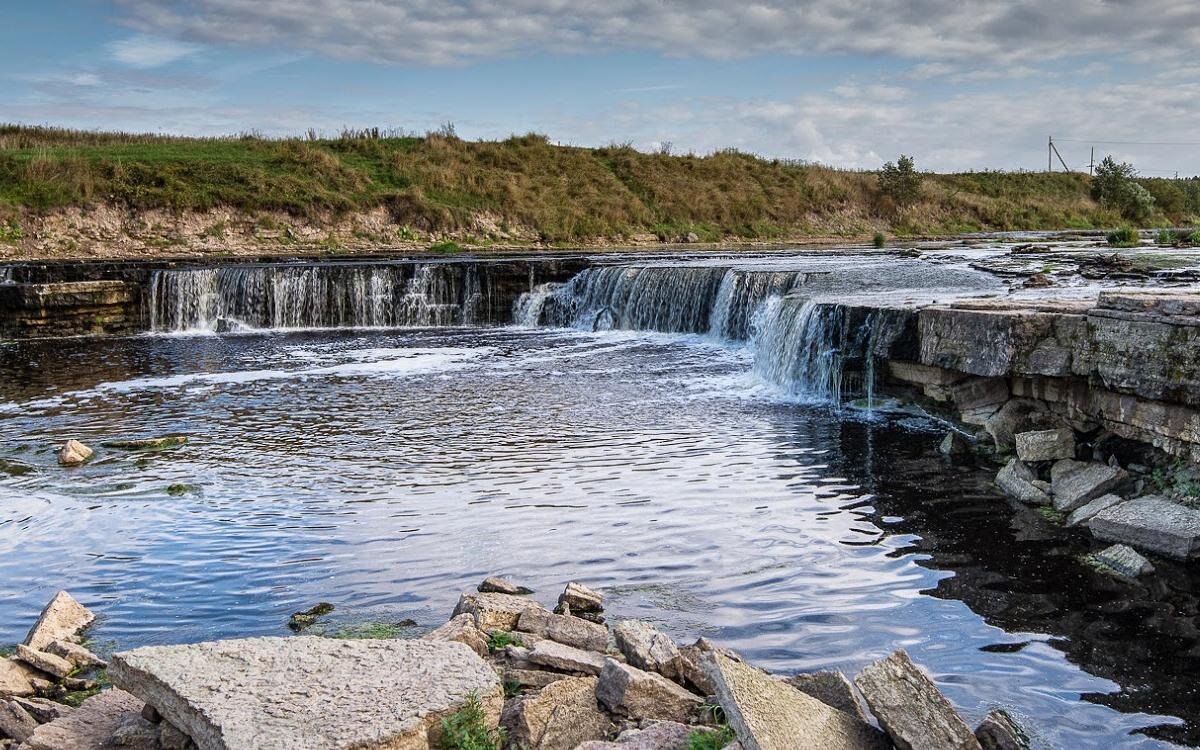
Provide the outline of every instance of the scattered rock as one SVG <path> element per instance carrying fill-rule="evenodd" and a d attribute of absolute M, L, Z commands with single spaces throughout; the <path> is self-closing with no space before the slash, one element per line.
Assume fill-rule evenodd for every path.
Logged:
<path fill-rule="evenodd" d="M 188 436 L 174 435 L 147 439 L 121 440 L 105 442 L 101 445 L 115 449 L 131 451 L 162 450 L 188 444 Z"/>
<path fill-rule="evenodd" d="M 672 640 L 647 623 L 637 620 L 628 620 L 617 623 L 613 630 L 617 647 L 630 664 L 640 669 L 658 673 L 677 682 L 684 678 L 681 652 Z"/>
<path fill-rule="evenodd" d="M 1101 511 L 1125 501 L 1122 497 L 1114 494 L 1107 494 L 1093 500 L 1071 512 L 1066 522 L 1067 527 L 1075 527 L 1087 522 Z"/>
<path fill-rule="evenodd" d="M 114 684 L 140 697 L 135 710 L 140 712 L 141 700 L 154 706 L 165 720 L 183 731 L 205 750 L 241 749 L 274 750 L 301 747 L 342 748 L 391 747 L 423 747 L 431 727 L 436 727 L 442 717 L 460 708 L 469 694 L 477 694 L 492 727 L 497 722 L 504 697 L 496 674 L 488 664 L 463 644 L 425 640 L 343 640 L 309 636 L 255 638 L 175 646 L 150 647 L 113 654 L 108 673 Z"/>
<path fill-rule="evenodd" d="M 558 680 L 543 689 L 535 696 L 518 700 L 507 724 L 510 740 L 515 746 L 532 750 L 572 750 L 582 743 L 605 738 L 611 728 L 611 720 L 598 708 L 595 691 L 598 680 L 594 677 L 579 677 Z"/>
<path fill-rule="evenodd" d="M 1014 398 L 1006 402 L 992 415 L 984 421 L 984 428 L 992 437 L 996 447 L 1002 450 L 1008 450 L 1014 447 L 1017 434 L 1027 431 L 1049 429 L 1059 426 L 1058 419 L 1051 414 L 1043 403 L 1032 399 Z"/>
<path fill-rule="evenodd" d="M 992 709 L 974 732 L 983 750 L 1029 750 L 1030 746 L 1028 738 L 1024 732 L 1009 715 L 1003 709 Z"/>
<path fill-rule="evenodd" d="M 604 626 L 570 615 L 557 615 L 540 608 L 530 608 L 520 614 L 517 625 L 517 631 L 532 633 L 575 648 L 601 652 L 607 650 L 609 639 L 608 631 Z"/>
<path fill-rule="evenodd" d="M 694 734 L 710 733 L 707 728 L 681 724 L 677 722 L 664 721 L 654 723 L 642 729 L 632 729 L 624 731 L 612 742 L 595 741 L 585 743 L 574 750 L 688 750 L 690 737 Z"/>
<path fill-rule="evenodd" d="M 43 698 L 33 697 L 14 697 L 10 700 L 22 708 L 32 716 L 38 724 L 48 723 L 63 717 L 72 712 L 73 708 L 67 705 Z"/>
<path fill-rule="evenodd" d="M 1018 458 L 1026 462 L 1048 461 L 1074 458 L 1076 450 L 1074 432 L 1071 428 L 1062 427 L 1056 429 L 1022 432 L 1015 435 L 1015 445 Z"/>
<path fill-rule="evenodd" d="M 558 601 L 558 606 L 555 611 L 561 613 L 566 612 L 578 616 L 585 614 L 598 614 L 603 612 L 603 595 L 576 582 L 569 582 Z"/>
<path fill-rule="evenodd" d="M 529 660 L 536 664 L 565 672 L 581 673 L 591 675 L 599 675 L 605 666 L 606 658 L 601 654 L 572 647 L 550 640 L 544 640 L 538 642 L 529 652 Z"/>
<path fill-rule="evenodd" d="M 64 658 L 75 668 L 106 667 L 107 663 L 83 646 L 69 641 L 57 640 L 50 643 L 44 650 L 48 653 Z"/>
<path fill-rule="evenodd" d="M 472 615 L 478 628 L 489 633 L 496 630 L 510 631 L 516 628 L 521 613 L 530 609 L 545 609 L 535 601 L 518 596 L 498 593 L 467 593 L 462 595 L 452 614 L 452 617 L 465 613 Z"/>
<path fill-rule="evenodd" d="M 702 695 L 708 696 L 715 694 L 715 686 L 704 668 L 704 654 L 716 652 L 736 661 L 743 661 L 739 655 L 732 651 L 717 645 L 705 638 L 701 637 L 694 644 L 680 648 L 681 660 L 681 671 L 684 685 L 689 685 Z"/>
<path fill-rule="evenodd" d="M 164 721 L 159 723 L 159 743 L 162 750 L 195 750 L 195 745 L 188 736 L 176 727 L 168 722 Z"/>
<path fill-rule="evenodd" d="M 1092 560 L 1105 568 L 1125 577 L 1134 578 L 1154 572 L 1154 567 L 1148 560 L 1129 546 L 1122 544 L 1116 544 L 1091 555 Z"/>
<path fill-rule="evenodd" d="M 288 622 L 288 627 L 294 631 L 299 632 L 315 623 L 318 618 L 332 612 L 335 608 L 333 604 L 326 602 L 320 602 L 307 610 L 296 612 L 291 615 Z"/>
<path fill-rule="evenodd" d="M 867 718 L 850 682 L 840 671 L 824 670 L 816 672 L 796 675 L 785 680 L 788 685 L 820 701 L 826 705 L 832 707 L 866 722 Z"/>
<path fill-rule="evenodd" d="M 1092 517 L 1087 524 L 1096 538 L 1106 541 L 1123 543 L 1180 560 L 1195 558 L 1200 551 L 1200 511 L 1172 503 L 1158 496 L 1145 496 L 1109 507 Z"/>
<path fill-rule="evenodd" d="M 126 692 L 113 688 L 100 693 L 86 700 L 74 711 L 50 723 L 41 725 L 26 741 L 25 746 L 30 750 L 109 750 L 112 746 L 110 739 L 124 718 L 131 715 L 137 716 L 143 702 Z"/>
<path fill-rule="evenodd" d="M 510 668 L 503 669 L 503 679 L 506 684 L 514 683 L 524 688 L 530 688 L 539 689 L 563 679 L 567 679 L 571 676 L 561 673 L 532 669 Z"/>
<path fill-rule="evenodd" d="M 506 579 L 494 576 L 490 576 L 483 581 L 478 585 L 477 590 L 482 593 L 498 593 L 512 595 L 529 595 L 534 593 L 532 589 L 518 585 Z"/>
<path fill-rule="evenodd" d="M 1109 493 L 1128 478 L 1128 474 L 1118 467 L 1082 462 L 1071 459 L 1057 461 L 1051 468 L 1051 491 L 1055 509 L 1061 512 L 1070 512 L 1105 494 Z"/>
<path fill-rule="evenodd" d="M 1009 385 L 1007 379 L 998 377 L 993 378 L 977 377 L 957 382 L 950 386 L 951 397 L 960 411 L 979 411 L 991 406 L 993 411 L 1009 399 L 1010 394 Z"/>
<path fill-rule="evenodd" d="M 839 748 L 851 750 L 888 747 L 885 738 L 870 725 L 849 714 L 839 711 L 771 676 L 746 664 L 729 659 L 718 653 L 711 653 L 706 656 L 705 667 L 717 688 L 716 696 L 732 729 L 746 750 L 793 750 L 797 748 Z"/>
<path fill-rule="evenodd" d="M 463 643 L 482 657 L 487 657 L 489 653 L 489 639 L 487 635 L 475 626 L 475 620 L 471 614 L 462 614 L 451 618 L 448 622 L 421 637 L 428 640 L 453 641 Z"/>
<path fill-rule="evenodd" d="M 94 621 L 95 615 L 65 591 L 59 591 L 50 601 L 25 639 L 24 644 L 34 649 L 40 650 L 45 648 L 54 641 L 69 641 Z"/>
<path fill-rule="evenodd" d="M 979 744 L 971 730 L 937 688 L 929 677 L 913 663 L 905 651 L 899 650 L 888 657 L 870 664 L 853 681 L 863 695 L 871 711 L 895 744 L 901 750 L 979 750 Z"/>
<path fill-rule="evenodd" d="M 1049 276 L 1043 273 L 1035 273 L 1025 280 L 1022 285 L 1025 288 L 1043 288 L 1053 286 L 1054 283 Z"/>
<path fill-rule="evenodd" d="M 972 449 L 972 445 L 963 434 L 955 430 L 949 430 L 939 445 L 938 450 L 942 455 L 953 457 L 957 457 L 971 454 Z"/>
<path fill-rule="evenodd" d="M 36 694 L 33 681 L 45 677 L 42 673 L 17 660 L 9 658 L 0 658 L 0 696 L 28 696 Z"/>
<path fill-rule="evenodd" d="M 148 721 L 139 714 L 127 714 L 121 718 L 111 736 L 110 743 L 118 747 L 129 748 L 136 750 L 159 750 L 159 727 Z"/>
<path fill-rule="evenodd" d="M 1030 468 L 1018 459 L 1012 459 L 998 473 L 995 481 L 998 488 L 1008 496 L 1023 503 L 1033 505 L 1050 505 L 1051 499 L 1047 493 L 1035 485 L 1036 476 Z"/>
<path fill-rule="evenodd" d="M 0 736 L 23 742 L 38 729 L 39 723 L 33 716 L 14 700 L 0 700 Z"/>
<path fill-rule="evenodd" d="M 67 677 L 74 669 L 73 665 L 67 660 L 59 656 L 34 649 L 22 644 L 18 644 L 15 649 L 15 657 L 20 660 L 41 671 L 59 678 Z"/>
<path fill-rule="evenodd" d="M 58 463 L 63 466 L 77 466 L 81 465 L 90 459 L 94 454 L 93 449 L 76 440 L 72 439 L 67 441 L 58 452 L 57 457 Z"/>
<path fill-rule="evenodd" d="M 702 703 L 702 699 L 660 675 L 627 665 L 610 658 L 605 660 L 595 694 L 601 705 L 611 712 L 638 720 L 650 719 L 688 723 L 696 714 Z"/>

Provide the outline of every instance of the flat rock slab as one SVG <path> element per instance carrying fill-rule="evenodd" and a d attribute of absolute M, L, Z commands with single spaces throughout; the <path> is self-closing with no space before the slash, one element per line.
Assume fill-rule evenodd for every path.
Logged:
<path fill-rule="evenodd" d="M 86 700 L 74 711 L 50 723 L 39 726 L 25 742 L 21 749 L 38 750 L 107 750 L 113 747 L 109 740 L 124 720 L 132 716 L 138 716 L 144 705 L 143 701 L 124 691 L 111 688 Z"/>
<path fill-rule="evenodd" d="M 825 750 L 840 750 L 885 749 L 889 745 L 881 733 L 861 720 L 831 707 L 776 678 L 744 663 L 730 659 L 719 653 L 711 653 L 705 657 L 705 666 L 716 687 L 716 695 L 730 725 L 746 750 L 794 750 L 798 748 L 821 748 Z"/>
<path fill-rule="evenodd" d="M 603 654 L 579 649 L 549 640 L 541 640 L 528 652 L 528 659 L 535 664 L 567 672 L 575 672 L 598 676 L 604 667 L 606 659 Z"/>
<path fill-rule="evenodd" d="M 675 721 L 687 724 L 698 712 L 702 703 L 702 699 L 658 674 L 641 670 L 610 658 L 605 661 L 596 690 L 596 696 L 600 704 L 612 713 L 638 720 Z"/>
<path fill-rule="evenodd" d="M 1036 477 L 1032 470 L 1018 459 L 1012 459 L 998 473 L 995 481 L 997 486 L 1008 496 L 1023 503 L 1031 505 L 1048 505 L 1051 501 L 1051 497 L 1033 483 Z"/>
<path fill-rule="evenodd" d="M 1045 461 L 1075 458 L 1076 446 L 1073 429 L 1068 428 L 1032 431 L 1015 434 L 1015 447 L 1018 458 L 1024 461 Z"/>
<path fill-rule="evenodd" d="M 1066 522 L 1067 527 L 1075 527 L 1086 523 L 1103 510 L 1124 502 L 1124 498 L 1114 494 L 1107 494 L 1093 500 L 1071 512 Z"/>
<path fill-rule="evenodd" d="M 32 680 L 43 680 L 48 676 L 43 673 L 18 660 L 10 658 L 0 658 L 0 697 L 7 696 L 29 696 L 35 693 Z"/>
<path fill-rule="evenodd" d="M 575 616 L 554 614 L 539 607 L 527 609 L 520 614 L 517 626 L 517 630 L 534 634 L 576 648 L 593 651 L 604 652 L 608 646 L 609 636 L 607 628 L 590 621 Z"/>
<path fill-rule="evenodd" d="M 1176 504 L 1157 496 L 1147 496 L 1116 505 L 1096 513 L 1087 524 L 1096 538 L 1106 541 L 1122 543 L 1177 559 L 1191 559 L 1200 554 L 1200 511 Z"/>
<path fill-rule="evenodd" d="M 1108 570 L 1129 578 L 1134 578 L 1154 572 L 1154 567 L 1148 560 L 1132 548 L 1123 544 L 1115 544 L 1092 555 L 1092 559 Z"/>
<path fill-rule="evenodd" d="M 1055 509 L 1064 512 L 1070 512 L 1112 491 L 1128 478 L 1128 474 L 1120 468 L 1096 463 L 1088 463 L 1065 459 L 1054 464 L 1051 471 L 1051 492 Z"/>
<path fill-rule="evenodd" d="M 658 722 L 641 729 L 624 730 L 613 742 L 591 741 L 578 746 L 575 750 L 688 750 L 691 735 L 711 732 L 705 728 L 686 725 L 675 722 Z"/>
<path fill-rule="evenodd" d="M 94 621 L 95 615 L 77 601 L 66 591 L 59 591 L 46 606 L 24 641 L 24 645 L 37 650 L 43 650 L 54 641 L 71 639 Z"/>
<path fill-rule="evenodd" d="M 283 750 L 302 747 L 406 750 L 427 749 L 442 717 L 460 708 L 469 693 L 476 693 L 494 727 L 504 699 L 496 673 L 464 643 L 428 640 L 341 640 L 310 636 L 283 638 L 255 638 L 173 646 L 149 647 L 113 655 L 108 674 L 115 685 L 141 698 L 192 739 L 200 750 Z"/>
<path fill-rule="evenodd" d="M 796 675 L 785 680 L 788 685 L 816 699 L 829 706 L 856 717 L 865 722 L 867 719 L 850 682 L 840 671 L 824 670 L 816 672 Z"/>
<path fill-rule="evenodd" d="M 980 745 L 972 731 L 925 673 L 917 667 L 902 649 L 887 657 L 868 665 L 854 680 L 875 717 L 899 750 L 980 750 Z"/>

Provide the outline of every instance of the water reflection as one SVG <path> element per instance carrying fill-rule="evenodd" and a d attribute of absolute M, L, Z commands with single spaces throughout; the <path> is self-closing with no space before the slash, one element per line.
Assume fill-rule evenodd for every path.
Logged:
<path fill-rule="evenodd" d="M 287 613 L 321 599 L 336 603 L 340 617 L 442 621 L 459 593 L 488 573 L 507 573 L 528 582 L 548 600 L 565 579 L 579 578 L 608 590 L 614 616 L 655 619 L 676 637 L 715 636 L 776 671 L 834 666 L 852 670 L 900 645 L 910 649 L 972 720 L 999 702 L 1035 720 L 1050 741 L 1066 747 L 1155 745 L 1156 740 L 1128 734 L 1150 725 L 1157 736 L 1195 741 L 1194 726 L 1173 727 L 1171 716 L 1193 717 L 1196 704 L 1190 687 L 1193 598 L 1187 570 L 1168 566 L 1141 591 L 1095 575 L 1075 561 L 1080 543 L 1064 543 L 993 495 L 987 470 L 947 464 L 932 454 L 939 435 L 927 423 L 855 418 L 780 400 L 752 380 L 750 353 L 700 338 L 624 333 L 460 329 L 27 343 L 0 348 L 0 459 L 30 468 L 25 474 L 0 473 L 0 640 L 16 640 L 55 588 L 66 586 L 102 613 L 97 635 L 125 646 L 283 632 Z M 68 435 L 90 441 L 168 433 L 190 433 L 193 443 L 173 452 L 142 455 L 108 451 L 82 470 L 56 468 L 52 448 Z M 194 488 L 180 496 L 165 491 L 173 483 Z"/>

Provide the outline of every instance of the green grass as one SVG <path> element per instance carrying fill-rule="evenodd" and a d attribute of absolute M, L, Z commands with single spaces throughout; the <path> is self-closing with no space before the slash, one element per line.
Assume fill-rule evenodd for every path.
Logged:
<path fill-rule="evenodd" d="M 502 650 L 510 645 L 520 647 L 524 645 L 520 637 L 510 632 L 504 631 L 496 631 L 491 634 L 488 644 L 488 648 L 490 652 Z"/>
<path fill-rule="evenodd" d="M 1128 226 L 1124 226 L 1106 234 L 1107 243 L 1111 246 L 1121 248 L 1129 248 L 1138 246 L 1139 242 L 1139 234 L 1136 229 Z"/>
<path fill-rule="evenodd" d="M 331 633 L 318 633 L 335 639 L 392 639 L 404 637 L 409 634 L 415 625 L 412 621 L 406 620 L 398 622 L 370 622 L 346 624 L 340 626 Z"/>
<path fill-rule="evenodd" d="M 452 254 L 461 252 L 462 248 L 458 243 L 452 240 L 432 244 L 429 249 L 430 252 L 440 254 Z"/>
<path fill-rule="evenodd" d="M 489 728 L 478 694 L 472 693 L 467 698 L 463 707 L 454 713 L 442 719 L 440 724 L 441 736 L 435 743 L 437 750 L 497 750 L 502 747 L 506 738 L 504 730 Z"/>
<path fill-rule="evenodd" d="M 385 209 L 400 240 L 415 241 L 431 235 L 476 236 L 476 244 L 488 244 L 495 236 L 478 236 L 484 224 L 552 245 L 651 234 L 670 242 L 693 233 L 699 241 L 716 242 L 727 239 L 768 240 L 815 235 L 870 238 L 876 226 L 904 236 L 980 230 L 1050 229 L 1115 225 L 1120 217 L 1094 203 L 1087 175 L 1058 173 L 986 172 L 923 175 L 920 194 L 911 205 L 900 206 L 881 192 L 876 173 L 841 170 L 726 150 L 703 156 L 643 153 L 625 145 L 585 148 L 556 145 L 535 134 L 471 143 L 443 131 L 420 137 L 364 131 L 333 138 L 267 139 L 259 137 L 189 138 L 0 125 L 0 242 L 20 242 L 23 217 L 74 207 L 109 205 L 136 210 L 161 209 L 184 211 L 231 208 L 248 218 L 278 212 L 323 225 L 356 212 Z M 1146 183 L 1171 201 L 1155 221 L 1183 221 L 1200 213 L 1200 183 L 1192 179 Z M 231 228 L 219 221 L 202 230 L 206 237 L 222 238 Z M 332 232 L 322 244 L 331 254 L 343 249 Z M 450 239 L 431 246 L 433 252 L 458 252 Z M 158 238 L 165 248 L 176 240 Z"/>
<path fill-rule="evenodd" d="M 735 733 L 728 727 L 722 727 L 714 731 L 696 731 L 689 734 L 687 750 L 720 750 L 737 739 Z"/>

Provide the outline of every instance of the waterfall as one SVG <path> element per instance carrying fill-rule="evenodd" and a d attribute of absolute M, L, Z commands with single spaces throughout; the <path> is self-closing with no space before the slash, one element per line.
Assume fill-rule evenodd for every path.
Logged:
<path fill-rule="evenodd" d="M 6 266 L 0 266 L 0 284 L 8 284 L 15 283 L 14 280 L 13 271 L 12 267 Z"/>
<path fill-rule="evenodd" d="M 803 285 L 810 274 L 794 271 L 772 271 L 706 266 L 607 266 L 586 269 L 563 285 L 544 285 L 522 296 L 514 311 L 514 322 L 520 325 L 544 325 L 599 330 L 610 328 L 626 330 L 646 330 L 673 333 L 707 333 L 730 340 L 743 340 L 748 337 L 752 314 L 769 296 L 783 294 Z"/>
<path fill-rule="evenodd" d="M 772 297 L 757 313 L 752 325 L 752 338 L 754 349 L 754 371 L 762 380 L 785 389 L 791 394 L 842 405 L 851 399 L 863 398 L 867 409 L 874 407 L 875 358 L 885 354 L 899 336 L 908 316 L 904 311 L 858 307 L 844 303 L 791 297 Z"/>
<path fill-rule="evenodd" d="M 312 328 L 440 326 L 475 323 L 480 317 L 478 308 L 487 294 L 477 269 L 471 264 L 331 264 L 296 266 L 249 266 L 156 271 L 150 282 L 151 329 L 156 331 L 227 330 L 242 328 Z"/>

